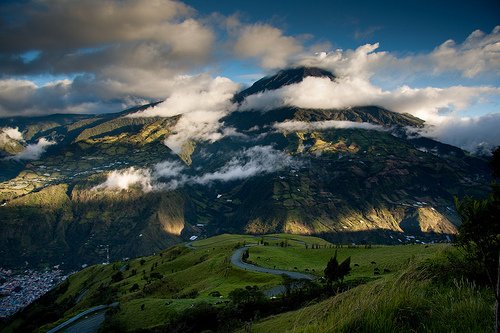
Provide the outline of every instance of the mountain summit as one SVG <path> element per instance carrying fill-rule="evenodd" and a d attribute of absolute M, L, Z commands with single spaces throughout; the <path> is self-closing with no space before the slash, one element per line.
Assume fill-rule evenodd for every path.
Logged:
<path fill-rule="evenodd" d="M 289 85 L 301 82 L 305 77 L 326 77 L 333 81 L 335 77 L 331 72 L 317 67 L 303 67 L 284 69 L 270 76 L 267 76 L 255 82 L 253 85 L 246 89 L 235 95 L 234 101 L 241 103 L 247 96 L 268 90 L 275 90 L 287 85 Z"/>

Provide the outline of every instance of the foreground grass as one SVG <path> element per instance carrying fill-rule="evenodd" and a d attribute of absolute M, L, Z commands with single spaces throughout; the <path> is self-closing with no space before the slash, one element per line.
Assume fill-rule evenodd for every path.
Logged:
<path fill-rule="evenodd" d="M 457 279 L 446 282 L 438 282 L 430 271 L 417 260 L 413 260 L 411 264 L 402 272 L 384 277 L 313 305 L 265 319 L 252 325 L 252 332 L 374 332 L 386 333 L 395 332 L 488 332 L 493 331 L 494 314 L 493 310 L 494 298 L 492 291 L 481 288 L 465 280 Z"/>
<path fill-rule="evenodd" d="M 250 260 L 261 266 L 306 272 L 321 276 L 323 269 L 336 250 L 334 245 L 315 237 L 278 234 L 264 236 L 232 235 L 222 235 L 190 243 L 192 248 L 181 245 L 170 248 L 155 255 L 107 265 L 92 266 L 70 277 L 67 286 L 56 295 L 55 302 L 65 310 L 57 315 L 58 320 L 38 328 L 38 332 L 44 332 L 76 314 L 93 306 L 117 301 L 121 304 L 111 317 L 114 325 L 122 331 L 129 331 L 153 329 L 166 324 L 185 310 L 200 302 L 215 304 L 226 301 L 230 291 L 250 285 L 256 285 L 265 290 L 282 283 L 281 277 L 268 274 L 253 273 L 233 267 L 230 263 L 230 257 L 234 250 L 244 244 L 262 245 L 250 247 Z M 425 261 L 439 262 L 434 256 L 450 250 L 450 245 L 408 245 L 398 246 L 348 247 L 337 248 L 340 261 L 351 255 L 352 274 L 348 278 L 368 278 L 373 281 L 337 296 L 299 310 L 275 316 L 254 324 L 253 332 L 391 332 L 414 331 L 446 332 L 461 331 L 459 327 L 477 327 L 477 332 L 490 330 L 492 298 L 487 292 L 461 280 L 448 284 L 436 284 L 421 264 Z M 5 331 L 12 331 L 32 318 L 23 317 Z M 46 316 L 46 307 L 39 306 L 35 316 Z M 120 272 L 123 278 L 113 279 Z M 460 316 L 460 320 L 454 320 L 454 316 Z M 216 291 L 222 296 L 213 296 Z"/>

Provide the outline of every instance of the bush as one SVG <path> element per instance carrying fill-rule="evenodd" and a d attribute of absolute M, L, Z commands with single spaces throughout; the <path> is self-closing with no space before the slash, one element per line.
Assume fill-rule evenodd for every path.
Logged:
<path fill-rule="evenodd" d="M 112 275 L 111 279 L 113 283 L 119 282 L 119 281 L 123 280 L 123 273 L 120 271 L 116 272 L 116 273 Z"/>

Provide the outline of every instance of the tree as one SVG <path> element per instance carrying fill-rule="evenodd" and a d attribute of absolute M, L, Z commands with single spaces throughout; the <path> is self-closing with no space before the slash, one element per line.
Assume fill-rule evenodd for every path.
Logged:
<path fill-rule="evenodd" d="M 285 274 L 282 274 L 281 277 L 282 277 L 283 285 L 285 288 L 285 294 L 286 296 L 290 296 L 291 292 L 292 292 L 294 280 L 289 276 Z"/>
<path fill-rule="evenodd" d="M 247 249 L 243 252 L 242 257 L 242 261 L 245 262 L 248 260 L 249 256 L 249 249 Z"/>
<path fill-rule="evenodd" d="M 343 281 L 345 276 L 349 274 L 351 270 L 350 263 L 351 259 L 352 258 L 348 257 L 340 264 L 338 269 L 339 273 L 340 274 L 338 274 L 341 281 L 342 283 Z"/>
<path fill-rule="evenodd" d="M 486 199 L 478 199 L 466 197 L 461 200 L 455 199 L 455 204 L 462 223 L 458 229 L 457 244 L 465 249 L 470 258 L 470 261 L 478 264 L 480 272 L 485 275 L 495 293 L 496 303 L 496 314 L 495 331 L 498 332 L 500 328 L 500 186 L 493 180 L 492 187 L 492 191 Z M 500 178 L 500 147 L 497 147 L 493 154 L 490 164 L 493 177 Z"/>
<path fill-rule="evenodd" d="M 349 274 L 351 269 L 350 265 L 351 257 L 346 258 L 340 265 L 337 259 L 337 249 L 334 255 L 329 261 L 324 271 L 325 277 L 328 284 L 335 283 L 333 282 L 343 281 L 344 277 Z"/>
<path fill-rule="evenodd" d="M 328 262 L 326 267 L 324 271 L 324 274 L 326 279 L 329 284 L 338 280 L 338 272 L 339 264 L 337 258 L 337 251 L 336 249 L 334 256 Z"/>
<path fill-rule="evenodd" d="M 112 282 L 114 282 L 115 283 L 120 281 L 123 280 L 123 273 L 120 271 L 119 271 L 114 274 L 113 274 L 111 278 Z"/>

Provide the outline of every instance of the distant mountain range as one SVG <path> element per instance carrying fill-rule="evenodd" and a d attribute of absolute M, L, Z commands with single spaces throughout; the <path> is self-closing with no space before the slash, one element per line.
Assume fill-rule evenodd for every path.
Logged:
<path fill-rule="evenodd" d="M 374 106 L 359 106 L 346 109 L 305 109 L 285 107 L 267 111 L 233 111 L 221 121 L 235 132 L 213 143 L 189 141 L 176 156 L 162 141 L 173 134 L 180 117 L 124 117 L 129 114 L 154 107 L 158 102 L 112 114 L 96 115 L 56 115 L 41 117 L 0 119 L 0 127 L 18 128 L 25 141 L 16 140 L 5 134 L 0 143 L 0 152 L 4 157 L 0 162 L 0 266 L 51 265 L 63 262 L 69 268 L 107 260 L 107 255 L 115 259 L 149 254 L 194 236 L 202 237 L 223 233 L 261 233 L 280 232 L 317 235 L 336 242 L 371 242 L 392 244 L 446 240 L 455 233 L 458 221 L 453 204 L 453 196 L 482 195 L 488 191 L 489 175 L 486 160 L 472 156 L 458 148 L 426 138 L 406 135 L 407 129 L 424 127 L 424 120 Z M 241 103 L 249 96 L 299 82 L 308 76 L 336 79 L 332 73 L 320 69 L 301 67 L 282 71 L 262 79 L 234 96 L 234 103 Z M 139 183 L 126 190 L 107 189 L 101 186 L 113 170 L 128 170 L 131 176 L 148 178 L 152 183 Z M 14 157 L 28 145 L 35 145 L 40 138 L 55 141 L 38 160 L 21 160 Z M 156 181 L 164 186 L 157 190 Z"/>

